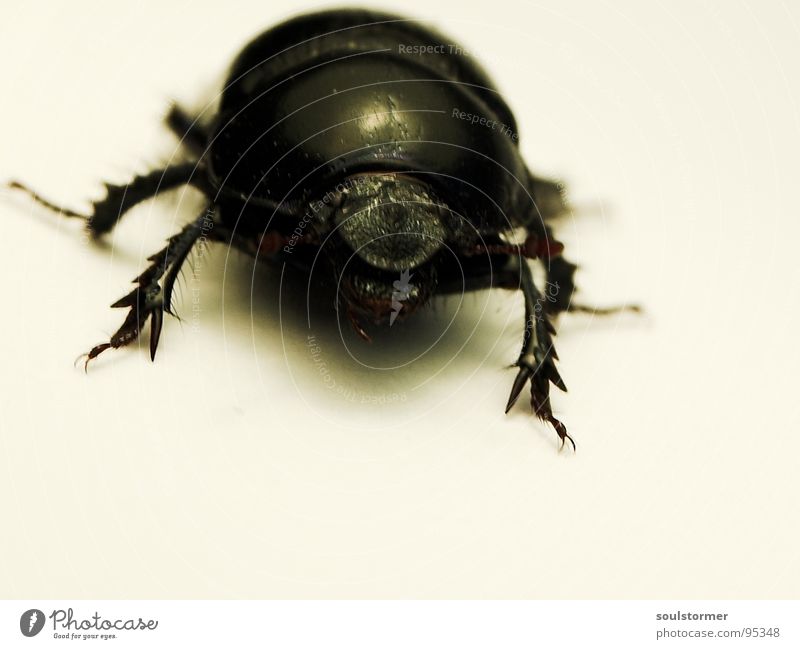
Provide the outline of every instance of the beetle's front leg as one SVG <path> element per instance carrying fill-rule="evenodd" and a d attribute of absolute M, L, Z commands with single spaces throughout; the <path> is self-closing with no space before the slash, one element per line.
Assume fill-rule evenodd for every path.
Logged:
<path fill-rule="evenodd" d="M 506 414 L 512 408 L 526 384 L 530 381 L 531 387 L 531 405 L 536 416 L 552 425 L 561 440 L 562 449 L 567 438 L 575 450 L 575 442 L 568 433 L 564 424 L 553 415 L 550 399 L 550 382 L 565 392 L 566 387 L 555 366 L 557 355 L 553 345 L 554 327 L 549 321 L 545 306 L 546 300 L 536 288 L 529 265 L 524 258 L 518 258 L 520 277 L 520 285 L 525 301 L 525 324 L 522 350 L 515 366 L 519 368 L 506 408 Z"/>
<path fill-rule="evenodd" d="M 122 325 L 111 337 L 109 341 L 95 346 L 85 356 L 85 367 L 92 360 L 108 349 L 126 346 L 138 338 L 148 319 L 151 319 L 150 349 L 151 359 L 154 359 L 161 331 L 164 311 L 173 315 L 171 303 L 173 289 L 182 265 L 197 242 L 212 231 L 213 221 L 210 213 L 204 212 L 180 232 L 169 239 L 166 246 L 148 259 L 152 264 L 135 280 L 137 286 L 129 294 L 112 304 L 112 308 L 130 308 L 128 315 Z"/>

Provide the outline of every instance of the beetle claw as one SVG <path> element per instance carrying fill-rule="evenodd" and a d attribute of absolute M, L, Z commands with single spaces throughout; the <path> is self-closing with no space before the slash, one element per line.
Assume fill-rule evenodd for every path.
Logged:
<path fill-rule="evenodd" d="M 573 438 L 567 433 L 566 429 L 562 423 L 554 418 L 548 420 L 554 427 L 561 440 L 561 444 L 558 452 L 562 452 L 565 446 L 566 440 L 569 440 L 573 448 L 573 452 L 576 452 L 576 445 Z"/>
<path fill-rule="evenodd" d="M 113 346 L 111 343 L 102 343 L 94 347 L 87 353 L 83 354 L 76 359 L 76 362 L 85 356 L 86 359 L 84 363 L 84 372 L 88 374 L 88 366 L 90 362 L 96 358 L 102 353 Z"/>

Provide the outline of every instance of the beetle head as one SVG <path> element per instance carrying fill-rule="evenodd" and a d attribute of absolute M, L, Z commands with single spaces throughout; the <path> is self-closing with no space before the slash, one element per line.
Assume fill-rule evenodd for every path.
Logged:
<path fill-rule="evenodd" d="M 364 174 L 352 178 L 334 216 L 337 246 L 334 262 L 341 295 L 350 313 L 368 318 L 376 323 L 387 321 L 393 323 L 398 314 L 407 315 L 426 303 L 436 288 L 435 258 L 442 248 L 447 237 L 446 226 L 447 209 L 436 199 L 428 186 L 414 178 L 400 174 Z"/>

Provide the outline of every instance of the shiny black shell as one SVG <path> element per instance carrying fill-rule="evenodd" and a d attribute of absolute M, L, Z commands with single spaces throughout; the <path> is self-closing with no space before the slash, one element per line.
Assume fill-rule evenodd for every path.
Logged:
<path fill-rule="evenodd" d="M 447 204 L 481 230 L 506 230 L 532 208 L 526 185 L 528 176 L 517 145 L 517 127 L 512 114 L 486 74 L 470 57 L 456 51 L 457 43 L 412 21 L 387 14 L 358 10 L 338 10 L 299 16 L 263 33 L 245 47 L 234 62 L 222 95 L 210 145 L 209 168 L 211 183 L 222 199 L 246 204 L 248 209 L 268 207 L 280 214 L 299 216 L 310 202 L 353 174 L 394 171 L 412 174 L 426 181 Z M 419 53 L 419 46 L 440 46 L 436 53 Z"/>

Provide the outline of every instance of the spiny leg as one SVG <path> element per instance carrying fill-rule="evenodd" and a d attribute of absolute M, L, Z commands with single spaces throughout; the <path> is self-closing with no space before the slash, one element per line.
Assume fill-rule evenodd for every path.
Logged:
<path fill-rule="evenodd" d="M 578 267 L 561 256 L 543 260 L 547 276 L 547 285 L 545 289 L 546 307 L 549 314 L 556 315 L 564 311 L 576 313 L 589 313 L 595 315 L 610 315 L 624 311 L 640 312 L 641 308 L 637 305 L 616 305 L 608 307 L 597 307 L 574 302 L 573 297 L 576 290 L 574 275 Z"/>
<path fill-rule="evenodd" d="M 572 302 L 576 287 L 573 279 L 578 266 L 559 255 L 542 258 L 547 275 L 547 284 L 545 288 L 546 308 L 547 312 L 554 316 L 565 311 L 591 313 L 597 315 L 608 315 L 627 310 L 639 312 L 640 308 L 635 305 L 625 305 L 606 307 L 598 307 Z M 555 241 L 550 223 L 569 212 L 569 206 L 565 198 L 564 189 L 560 183 L 537 177 L 528 172 L 528 189 L 534 200 L 534 205 L 524 221 L 529 233 L 535 234 L 545 241 Z"/>
<path fill-rule="evenodd" d="M 151 316 L 150 350 L 151 360 L 155 358 L 163 321 L 163 312 L 174 314 L 171 305 L 172 291 L 180 269 L 190 252 L 194 244 L 208 232 L 210 215 L 204 212 L 177 234 L 171 237 L 164 248 L 149 258 L 151 265 L 133 281 L 138 285 L 129 294 L 112 304 L 112 308 L 126 308 L 130 309 L 121 327 L 113 334 L 108 342 L 97 345 L 86 354 L 85 369 L 89 362 L 108 349 L 123 347 L 136 340 L 147 321 Z"/>
<path fill-rule="evenodd" d="M 515 365 L 519 370 L 514 382 L 506 408 L 506 414 L 512 408 L 526 384 L 530 381 L 531 387 L 531 404 L 536 416 L 552 425 L 561 440 L 562 449 L 567 438 L 575 450 L 575 442 L 568 433 L 564 424 L 553 415 L 550 399 L 550 382 L 565 392 L 566 387 L 555 366 L 557 355 L 553 345 L 554 327 L 550 322 L 544 306 L 546 301 L 535 285 L 532 273 L 526 260 L 519 258 L 520 281 L 525 301 L 525 324 L 522 351 Z"/>
<path fill-rule="evenodd" d="M 572 299 L 576 288 L 574 280 L 574 276 L 578 266 L 561 256 L 543 260 L 546 273 L 546 285 L 545 290 L 548 312 L 554 315 L 570 310 L 572 306 Z"/>
<path fill-rule="evenodd" d="M 24 191 L 40 204 L 67 217 L 85 219 L 89 230 L 93 236 L 97 237 L 111 230 L 125 213 L 136 204 L 154 196 L 159 192 L 189 183 L 197 167 L 194 162 L 152 171 L 148 174 L 136 176 L 126 185 L 105 184 L 107 194 L 105 198 L 92 203 L 91 215 L 84 215 L 59 206 L 48 200 L 24 184 L 14 181 L 8 183 L 8 187 Z"/>

